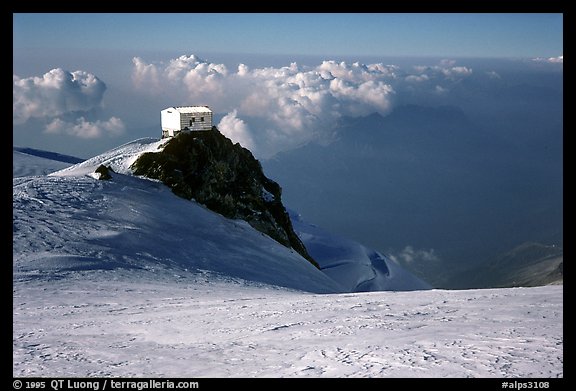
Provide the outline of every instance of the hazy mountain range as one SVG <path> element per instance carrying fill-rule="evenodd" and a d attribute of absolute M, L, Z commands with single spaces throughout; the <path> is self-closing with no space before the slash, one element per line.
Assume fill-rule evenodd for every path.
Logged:
<path fill-rule="evenodd" d="M 511 140 L 492 129 L 481 128 L 460 109 L 453 106 L 428 107 L 415 105 L 405 105 L 397 108 L 387 117 L 375 114 L 360 118 L 347 118 L 342 121 L 331 142 L 326 144 L 311 143 L 262 162 L 265 170 L 272 178 L 283 184 L 285 201 L 309 219 L 388 254 L 434 285 L 450 287 L 455 274 L 467 268 L 483 265 L 524 242 L 534 242 L 562 247 L 563 228 L 562 127 L 553 126 L 552 130 L 530 135 L 530 139 Z"/>

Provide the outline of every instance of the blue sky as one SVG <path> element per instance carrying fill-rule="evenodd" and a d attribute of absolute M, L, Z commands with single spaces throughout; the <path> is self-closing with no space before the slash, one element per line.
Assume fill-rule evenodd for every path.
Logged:
<path fill-rule="evenodd" d="M 435 106 L 445 104 L 461 105 L 474 100 L 471 115 L 487 104 L 485 91 L 488 87 L 495 94 L 511 85 L 525 83 L 519 76 L 548 89 L 546 79 L 526 72 L 552 72 L 554 84 L 563 73 L 563 14 L 537 13 L 507 14 L 377 13 L 252 14 L 102 13 L 98 14 L 16 13 L 13 17 L 13 123 L 14 144 L 85 157 L 89 157 L 139 137 L 158 135 L 159 111 L 172 105 L 206 104 L 213 107 L 218 126 L 226 135 L 248 147 L 259 157 L 269 156 L 317 138 L 329 137 L 340 116 L 363 116 L 375 111 L 385 116 L 398 105 L 415 103 Z"/>
<path fill-rule="evenodd" d="M 265 14 L 261 13 L 223 14 L 184 14 L 154 13 L 132 14 L 123 13 L 97 14 L 52 13 L 44 14 L 13 14 L 14 48 L 21 48 L 154 50 L 232 53 L 327 55 L 494 57 L 551 57 L 563 54 L 563 15 L 540 13 L 489 13 L 485 14 L 465 13 L 363 13 Z"/>

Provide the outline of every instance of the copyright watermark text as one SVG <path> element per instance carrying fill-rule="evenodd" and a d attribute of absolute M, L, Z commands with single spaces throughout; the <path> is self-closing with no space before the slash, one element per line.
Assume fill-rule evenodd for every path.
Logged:
<path fill-rule="evenodd" d="M 195 381 L 186 381 L 182 380 L 176 381 L 165 379 L 157 380 L 153 379 L 131 380 L 107 379 L 88 380 L 78 379 L 62 379 L 40 380 L 15 379 L 13 382 L 13 390 L 52 390 L 56 391 L 67 390 L 91 390 L 95 391 L 114 390 L 135 390 L 139 391 L 146 390 L 161 390 L 174 389 L 187 390 L 200 388 L 199 382 Z"/>

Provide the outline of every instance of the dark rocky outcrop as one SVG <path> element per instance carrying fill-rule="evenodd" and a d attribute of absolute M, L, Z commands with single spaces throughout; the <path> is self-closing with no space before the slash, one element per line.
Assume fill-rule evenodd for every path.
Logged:
<path fill-rule="evenodd" d="M 98 179 L 101 180 L 108 180 L 112 179 L 110 172 L 114 172 L 111 167 L 106 166 L 102 164 L 95 170 L 95 174 L 96 173 L 100 174 Z"/>
<path fill-rule="evenodd" d="M 208 131 L 183 132 L 168 141 L 159 152 L 150 152 L 142 154 L 131 166 L 134 174 L 161 180 L 165 184 L 170 187 L 175 194 L 186 199 L 193 199 L 225 217 L 245 220 L 253 227 L 269 236 L 278 242 L 296 251 L 314 265 L 318 266 L 294 231 L 288 214 L 281 200 L 281 187 L 274 181 L 265 176 L 259 161 L 255 159 L 251 152 L 226 137 L 215 127 Z"/>

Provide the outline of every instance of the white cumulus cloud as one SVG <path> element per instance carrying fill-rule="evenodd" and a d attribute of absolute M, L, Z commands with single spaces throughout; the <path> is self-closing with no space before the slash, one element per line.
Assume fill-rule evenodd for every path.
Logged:
<path fill-rule="evenodd" d="M 187 56 L 183 55 L 175 59 L 170 60 L 168 64 L 149 64 L 137 56 L 132 59 L 133 65 L 132 79 L 135 86 L 152 95 L 163 94 L 168 94 L 178 99 L 186 98 L 196 100 L 201 100 L 205 103 L 210 103 L 222 98 L 224 93 L 224 80 L 229 73 L 225 65 L 210 63 L 194 55 Z"/>
<path fill-rule="evenodd" d="M 421 249 L 416 249 L 412 246 L 408 245 L 402 250 L 398 253 L 390 255 L 390 259 L 391 257 L 395 262 L 402 261 L 405 263 L 412 263 L 416 261 L 433 262 L 440 260 L 436 254 L 434 249 L 427 249 L 429 250 Z"/>
<path fill-rule="evenodd" d="M 560 55 L 562 56 L 548 58 L 548 61 L 554 63 L 563 63 L 563 55 Z"/>
<path fill-rule="evenodd" d="M 562 63 L 563 65 L 563 55 L 559 55 L 561 56 L 547 58 L 537 57 L 539 58 L 534 58 L 533 61 L 541 62 L 556 63 Z"/>
<path fill-rule="evenodd" d="M 165 97 L 169 96 L 180 104 L 208 104 L 215 112 L 228 113 L 220 124 L 243 145 L 251 144 L 262 155 L 268 155 L 315 138 L 322 138 L 343 115 L 366 115 L 376 111 L 382 114 L 389 112 L 394 91 L 390 81 L 395 79 L 398 67 L 381 64 L 368 64 L 325 61 L 317 66 L 303 67 L 295 63 L 282 67 L 265 67 L 252 69 L 242 63 L 235 69 L 230 70 L 223 64 L 211 63 L 194 55 L 181 56 L 166 63 L 150 64 L 137 57 L 133 59 L 133 84 L 144 93 Z"/>
<path fill-rule="evenodd" d="M 254 147 L 252 138 L 248 127 L 246 123 L 241 119 L 237 118 L 237 110 L 233 110 L 233 111 L 224 116 L 218 124 L 217 126 L 220 131 L 234 142 L 237 142 L 244 147 L 248 149 L 253 149 Z"/>
<path fill-rule="evenodd" d="M 229 68 L 222 64 L 214 63 L 192 55 L 184 55 L 165 62 L 149 63 L 138 57 L 134 57 L 132 79 L 135 87 L 142 93 L 174 105 L 208 105 L 217 113 L 227 113 L 218 127 L 226 127 L 227 134 L 245 146 L 252 145 L 251 150 L 260 157 L 268 157 L 279 151 L 289 149 L 312 140 L 327 142 L 333 138 L 335 126 L 343 116 L 362 116 L 377 112 L 385 116 L 390 112 L 399 90 L 406 90 L 413 94 L 423 92 L 429 96 L 448 95 L 452 86 L 473 73 L 472 68 L 456 65 L 455 60 L 444 60 L 434 66 L 413 66 L 408 74 L 398 66 L 380 63 L 368 64 L 353 62 L 326 60 L 317 65 L 303 66 L 295 62 L 281 67 L 249 67 L 243 63 Z"/>
<path fill-rule="evenodd" d="M 422 75 L 409 75 L 405 77 L 405 80 L 408 82 L 415 83 L 419 83 L 430 80 L 429 79 L 429 76 L 425 74 L 420 74 Z"/>
<path fill-rule="evenodd" d="M 13 123 L 22 124 L 33 118 L 47 121 L 43 132 L 50 134 L 63 134 L 86 139 L 92 139 L 104 136 L 117 136 L 125 132 L 125 126 L 122 120 L 114 116 L 107 119 L 95 119 L 96 112 L 102 108 L 103 98 L 106 88 L 105 83 L 93 74 L 80 70 L 70 72 L 60 68 L 55 68 L 41 76 L 23 78 L 13 75 Z M 147 75 L 149 80 L 151 75 Z"/>
<path fill-rule="evenodd" d="M 86 112 L 100 106 L 106 87 L 105 83 L 92 74 L 81 70 L 70 72 L 57 67 L 39 77 L 21 78 L 13 74 L 13 122 L 22 123 L 31 118 L 55 117 L 70 112 Z"/>
<path fill-rule="evenodd" d="M 456 63 L 456 61 L 452 59 L 442 59 L 440 62 L 440 66 L 445 67 L 451 67 L 455 65 Z"/>
<path fill-rule="evenodd" d="M 458 80 L 472 75 L 473 71 L 471 68 L 463 66 L 455 66 L 456 62 L 453 60 L 442 60 L 438 65 L 430 66 L 416 65 L 412 67 L 417 75 L 408 75 L 405 79 L 410 82 L 420 82 L 429 80 L 433 78 L 440 78 L 450 80 Z"/>
<path fill-rule="evenodd" d="M 146 85 L 148 87 L 159 88 L 160 84 L 159 85 L 160 81 L 157 67 L 153 64 L 146 64 L 142 59 L 138 57 L 134 57 L 132 60 L 134 68 L 132 75 L 132 80 L 135 85 L 138 86 Z"/>
<path fill-rule="evenodd" d="M 106 121 L 97 120 L 93 122 L 87 121 L 84 117 L 80 117 L 73 122 L 69 122 L 58 118 L 56 118 L 46 125 L 45 132 L 53 134 L 64 134 L 87 139 L 91 139 L 98 138 L 104 135 L 115 136 L 122 134 L 125 130 L 125 126 L 122 120 L 116 117 L 112 117 Z"/>
<path fill-rule="evenodd" d="M 485 74 L 491 79 L 501 79 L 501 77 L 497 72 L 493 71 L 489 71 Z"/>
<path fill-rule="evenodd" d="M 455 66 L 457 67 L 439 68 L 440 70 L 446 77 L 451 78 L 460 78 L 471 75 L 472 73 L 472 69 L 462 66 Z"/>

